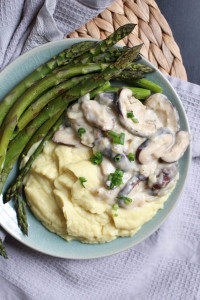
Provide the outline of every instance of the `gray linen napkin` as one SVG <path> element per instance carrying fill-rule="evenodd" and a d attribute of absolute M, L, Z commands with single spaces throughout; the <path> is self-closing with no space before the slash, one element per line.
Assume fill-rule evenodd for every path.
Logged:
<path fill-rule="evenodd" d="M 110 257 L 85 261 L 75 260 L 66 260 L 50 257 L 31 250 L 8 235 L 5 240 L 5 245 L 9 256 L 8 260 L 0 259 L 0 299 L 39 299 L 43 300 L 90 299 L 102 300 L 106 299 L 163 300 L 191 300 L 200 299 L 200 290 L 199 286 L 200 278 L 200 184 L 200 109 L 199 105 L 200 99 L 200 87 L 174 78 L 167 77 L 180 96 L 188 116 L 190 122 L 193 139 L 193 155 L 190 173 L 183 195 L 173 212 L 161 228 L 140 244 L 128 250 Z M 5 9 L 8 16 L 9 8 L 6 3 L 19 4 L 20 0 L 6 0 L 1 6 L 0 30 L 4 24 L 9 27 L 9 33 L 12 40 L 1 42 L 1 56 L 4 66 L 13 59 L 16 52 L 20 53 L 37 45 L 57 38 L 62 38 L 62 29 L 68 21 L 64 15 L 73 13 L 74 21 L 68 27 L 72 31 L 82 23 L 86 23 L 85 14 L 89 8 L 88 16 L 92 19 L 95 14 L 93 8 L 84 7 L 83 1 L 58 1 L 56 6 L 54 1 L 47 0 L 40 11 L 35 24 L 31 30 L 24 20 L 24 25 L 20 27 L 20 11 L 16 5 L 16 19 L 10 28 L 3 19 Z M 31 2 L 35 16 L 41 6 L 42 1 L 20 1 L 25 3 L 24 9 L 28 12 L 28 7 Z M 15 36 L 17 24 L 19 29 L 19 40 Z M 101 2 L 88 0 L 88 4 L 97 4 Z M 69 12 L 66 7 L 69 2 L 72 7 Z M 76 26 L 76 14 L 81 16 Z M 26 31 L 30 30 L 25 39 L 23 39 Z M 0 42 L 3 37 L 0 33 Z M 35 19 L 30 17 L 29 21 Z"/>
<path fill-rule="evenodd" d="M 22 53 L 44 43 L 61 39 L 66 35 L 72 32 L 92 19 L 110 5 L 115 0 L 36 0 L 0 0 L 0 71 L 11 61 Z"/>

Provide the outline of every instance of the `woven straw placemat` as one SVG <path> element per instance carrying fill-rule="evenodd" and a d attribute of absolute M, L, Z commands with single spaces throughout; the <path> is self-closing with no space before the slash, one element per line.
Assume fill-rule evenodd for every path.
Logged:
<path fill-rule="evenodd" d="M 120 45 L 126 45 L 131 46 L 143 43 L 141 53 L 150 61 L 164 73 L 186 80 L 187 80 L 187 75 L 182 60 L 179 48 L 174 39 L 169 25 L 164 17 L 161 13 L 155 1 L 153 0 L 116 0 L 113 4 L 106 9 L 99 15 L 95 18 L 69 35 L 68 38 L 85 37 L 90 37 L 100 39 L 104 39 L 120 26 L 131 22 L 137 24 L 133 32 L 127 37 L 120 41 Z"/>

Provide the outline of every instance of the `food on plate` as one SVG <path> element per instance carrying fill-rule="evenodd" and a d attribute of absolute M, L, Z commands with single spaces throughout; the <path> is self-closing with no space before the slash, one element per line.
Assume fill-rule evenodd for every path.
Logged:
<path fill-rule="evenodd" d="M 12 198 L 14 202 L 19 226 L 23 233 L 28 235 L 28 226 L 26 214 L 26 202 L 23 194 L 24 184 L 33 172 L 34 167 L 45 154 L 48 148 L 52 149 L 49 160 L 57 159 L 55 152 L 58 147 L 72 150 L 71 159 L 76 160 L 77 148 L 79 152 L 85 148 L 83 162 L 93 164 L 93 171 L 99 175 L 93 185 L 97 187 L 100 181 L 102 185 L 101 171 L 107 180 L 104 187 L 109 188 L 110 192 L 120 189 L 117 202 L 113 204 L 115 210 L 126 210 L 126 206 L 130 199 L 126 195 L 131 188 L 135 191 L 146 183 L 153 197 L 159 197 L 161 190 L 169 188 L 178 173 L 176 161 L 182 156 L 189 142 L 189 135 L 182 131 L 173 134 L 176 129 L 172 128 L 173 144 L 168 153 L 160 153 L 159 159 L 163 166 L 158 173 L 157 180 L 145 177 L 139 170 L 130 178 L 126 179 L 126 172 L 132 173 L 130 166 L 137 165 L 145 169 L 144 158 L 145 150 L 153 166 L 153 157 L 152 150 L 157 139 L 170 141 L 169 137 L 160 133 L 158 138 L 156 128 L 162 131 L 162 112 L 158 106 L 156 112 L 149 112 L 155 110 L 154 101 L 148 98 L 143 106 L 138 99 L 143 101 L 153 93 L 162 93 L 161 87 L 143 77 L 156 70 L 139 62 L 140 56 L 139 52 L 142 45 L 131 47 L 114 48 L 113 45 L 130 33 L 134 28 L 136 24 L 127 24 L 120 27 L 106 39 L 99 42 L 88 41 L 75 44 L 55 56 L 32 72 L 11 90 L 0 104 L 0 165 L 1 169 L 0 184 L 0 191 L 2 192 L 10 172 L 18 158 L 20 167 L 15 180 L 3 195 L 3 202 L 7 204 Z M 40 210 L 34 209 L 34 202 L 28 201 L 37 217 L 43 221 L 52 230 L 62 235 L 62 226 L 66 227 L 66 215 L 60 213 L 64 200 L 52 203 L 52 212 L 51 217 L 62 216 L 60 220 L 56 219 L 44 221 L 44 215 Z M 78 104 L 82 102 L 81 113 L 76 104 L 69 109 L 72 118 L 80 115 L 80 122 L 85 119 L 85 127 L 81 127 L 77 120 L 70 120 L 70 126 L 59 127 L 63 122 L 66 109 L 79 98 Z M 143 149 L 133 149 L 129 154 L 125 151 L 117 152 L 124 147 L 128 135 L 135 135 L 135 141 L 143 141 Z M 80 174 L 76 183 L 86 191 L 90 186 L 89 175 L 91 167 L 82 168 L 89 172 L 86 176 Z M 123 101 L 127 96 L 135 100 L 135 117 L 133 113 L 128 111 L 131 103 Z M 125 85 L 130 85 L 129 89 L 121 89 L 120 85 L 112 87 L 113 80 L 123 81 Z M 174 113 L 173 109 L 164 97 L 160 101 Z M 121 229 L 110 240 L 119 235 L 131 235 Z M 0 239 L 0 255 L 5 256 L 5 250 Z M 69 178 L 68 185 L 73 182 L 72 171 L 68 171 Z M 46 186 L 52 188 L 52 179 L 46 179 Z M 59 178 L 63 175 L 62 168 L 56 171 Z M 65 231 L 64 236 L 68 239 L 75 238 Z M 114 217 L 106 210 L 107 220 Z M 116 127 L 125 129 L 121 132 L 115 132 Z M 88 156 L 91 151 L 95 151 L 88 161 Z M 57 229 L 52 227 L 54 222 L 58 225 Z M 113 223 L 119 222 L 120 218 L 114 219 Z M 89 240 L 88 242 L 97 242 L 97 239 Z M 153 211 L 154 203 L 149 203 Z M 160 115 L 154 120 L 155 114 Z M 98 94 L 103 91 L 109 93 Z M 95 198 L 98 203 L 103 202 Z M 88 239 L 83 237 L 82 242 Z M 165 127 L 169 126 L 167 120 Z M 96 96 L 95 101 L 90 101 Z M 120 118 L 115 118 L 118 113 Z M 63 185 L 57 182 L 59 187 Z M 102 236 L 102 242 L 106 240 Z M 135 205 L 131 203 L 130 208 Z M 171 120 L 173 125 L 175 120 Z M 115 145 L 117 141 L 120 145 Z M 119 213 L 115 212 L 115 217 Z"/>
<path fill-rule="evenodd" d="M 179 131 L 179 123 L 177 111 L 163 94 L 153 94 L 143 103 L 134 97 L 131 90 L 127 88 L 123 88 L 116 92 L 102 92 L 97 94 L 94 99 L 90 99 L 90 94 L 86 94 L 67 110 L 67 126 L 61 126 L 54 134 L 52 141 L 47 144 L 42 153 L 34 162 L 25 180 L 25 192 L 28 203 L 36 217 L 51 231 L 56 233 L 68 241 L 77 239 L 85 243 L 101 243 L 108 242 L 120 236 L 131 236 L 135 233 L 161 209 L 175 187 L 179 177 L 177 160 L 183 155 L 189 143 L 189 134 L 184 131 Z"/>

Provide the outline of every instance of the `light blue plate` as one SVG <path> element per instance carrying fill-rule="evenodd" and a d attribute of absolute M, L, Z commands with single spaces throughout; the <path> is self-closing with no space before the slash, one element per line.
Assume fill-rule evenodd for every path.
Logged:
<path fill-rule="evenodd" d="M 17 224 L 16 215 L 12 203 L 3 204 L 1 195 L 0 204 L 0 218 L 1 226 L 11 235 L 24 244 L 34 249 L 52 256 L 75 259 L 86 259 L 107 256 L 127 249 L 137 244 L 152 234 L 161 224 L 169 214 L 180 196 L 186 179 L 190 162 L 190 155 L 191 151 L 189 147 L 179 163 L 180 178 L 176 187 L 172 194 L 164 205 L 164 209 L 159 211 L 153 219 L 144 225 L 133 237 L 124 238 L 119 238 L 109 243 L 92 245 L 87 244 L 83 244 L 77 241 L 67 242 L 58 236 L 46 230 L 36 218 L 32 214 L 28 209 L 28 214 L 29 233 L 28 237 L 24 236 L 19 229 Z M 18 58 L 5 69 L 0 75 L 0 102 L 11 89 L 36 68 L 56 54 L 75 43 L 89 39 L 65 39 L 63 40 L 49 43 L 34 49 Z M 147 76 L 147 78 L 153 81 L 162 87 L 163 93 L 167 95 L 178 111 L 180 119 L 180 128 L 189 132 L 189 125 L 181 101 L 173 88 L 158 69 L 156 72 Z M 10 175 L 5 188 L 6 189 L 16 174 L 16 167 Z M 152 67 L 154 66 L 145 59 L 142 59 L 143 62 Z"/>

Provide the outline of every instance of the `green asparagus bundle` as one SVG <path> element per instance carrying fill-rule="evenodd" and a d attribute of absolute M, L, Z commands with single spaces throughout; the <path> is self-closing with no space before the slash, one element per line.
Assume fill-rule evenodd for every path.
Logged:
<path fill-rule="evenodd" d="M 85 66 L 81 66 L 87 62 L 90 62 L 92 57 L 99 54 L 104 52 L 111 47 L 128 34 L 132 31 L 136 24 L 127 24 L 120 27 L 117 31 L 112 34 L 106 39 L 98 43 L 93 47 L 89 48 L 89 50 L 79 56 L 79 58 L 73 60 L 73 62 L 65 67 L 47 76 L 32 86 L 23 94 L 19 97 L 18 101 L 14 104 L 5 118 L 2 124 L 0 131 L 0 169 L 2 170 L 4 163 L 6 155 L 8 144 L 11 137 L 20 117 L 27 107 L 40 95 L 44 92 L 49 88 L 60 83 L 62 81 L 66 79 L 77 75 L 91 72 L 98 71 L 103 68 L 103 64 L 94 64 Z M 6 101 L 3 101 L 4 105 L 2 108 L 3 109 L 6 104 Z M 19 89 L 16 87 L 17 91 Z"/>

